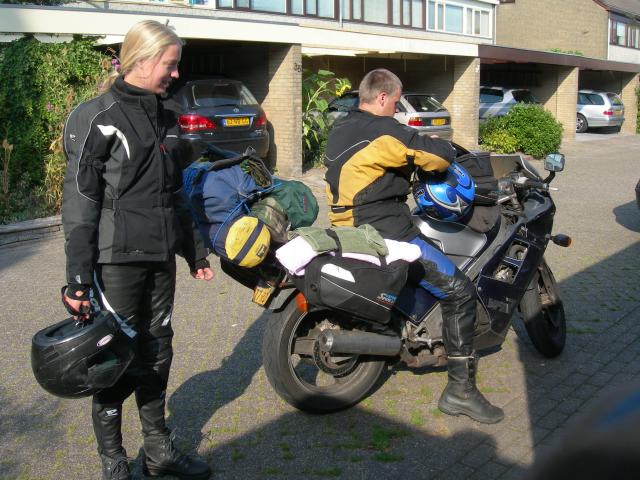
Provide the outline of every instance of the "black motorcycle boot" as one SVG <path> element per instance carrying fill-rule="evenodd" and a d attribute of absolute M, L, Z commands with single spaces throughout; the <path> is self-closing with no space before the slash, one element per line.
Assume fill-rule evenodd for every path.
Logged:
<path fill-rule="evenodd" d="M 500 422 L 504 417 L 503 410 L 491 404 L 476 387 L 476 375 L 478 359 L 476 355 L 469 356 L 453 356 L 448 358 L 448 383 L 439 399 L 438 408 L 444 413 L 455 416 L 465 415 L 481 423 L 491 424 Z"/>
<path fill-rule="evenodd" d="M 143 395 L 137 395 L 140 417 L 143 429 L 144 441 L 144 453 L 142 462 L 144 475 L 154 477 L 172 475 L 182 480 L 204 480 L 210 478 L 211 470 L 208 464 L 204 461 L 192 456 L 186 455 L 176 448 L 171 435 L 165 424 L 164 411 L 165 407 L 164 394 L 159 398 L 148 401 L 143 401 Z"/>
<path fill-rule="evenodd" d="M 92 419 L 102 465 L 102 476 L 103 480 L 128 480 L 132 478 L 130 472 L 126 452 L 122 446 L 121 425 L 121 421 L 122 405 L 104 405 L 94 402 L 92 408 Z"/>

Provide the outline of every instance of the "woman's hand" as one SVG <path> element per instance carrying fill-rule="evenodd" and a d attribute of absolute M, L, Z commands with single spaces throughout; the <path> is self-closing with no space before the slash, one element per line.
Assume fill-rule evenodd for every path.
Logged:
<path fill-rule="evenodd" d="M 213 270 L 209 267 L 204 267 L 206 268 L 200 268 L 195 271 L 191 272 L 191 274 L 193 278 L 208 281 L 212 280 L 214 276 L 214 274 Z"/>

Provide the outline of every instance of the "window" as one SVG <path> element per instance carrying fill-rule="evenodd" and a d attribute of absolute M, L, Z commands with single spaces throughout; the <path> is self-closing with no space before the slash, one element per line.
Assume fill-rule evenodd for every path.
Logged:
<path fill-rule="evenodd" d="M 538 103 L 535 98 L 529 90 L 513 90 L 512 94 L 515 101 L 521 103 Z"/>
<path fill-rule="evenodd" d="M 470 35 L 475 35 L 487 37 L 491 35 L 491 11 L 485 9 L 468 6 L 447 0 L 428 0 L 427 7 L 427 28 L 431 30 L 437 30 Z"/>
<path fill-rule="evenodd" d="M 623 105 L 622 101 L 621 100 L 617 94 L 611 93 L 607 93 L 606 95 L 609 99 L 612 105 L 616 106 Z"/>
<path fill-rule="evenodd" d="M 364 21 L 374 23 L 388 23 L 388 17 L 387 0 L 367 0 L 364 4 Z"/>
<path fill-rule="evenodd" d="M 258 103 L 249 90 L 244 85 L 235 83 L 219 83 L 215 84 L 209 83 L 197 83 L 192 86 L 193 101 L 196 106 L 213 107 L 228 105 L 257 105 Z"/>
<path fill-rule="evenodd" d="M 441 104 L 432 97 L 425 95 L 405 95 L 405 99 L 413 108 L 417 112 L 433 112 L 444 111 L 445 109 Z"/>
<path fill-rule="evenodd" d="M 445 27 L 446 31 L 458 33 L 463 33 L 463 7 L 459 6 L 451 5 L 446 5 L 445 16 L 446 22 Z"/>
<path fill-rule="evenodd" d="M 631 21 L 627 19 L 614 18 L 616 19 L 611 19 L 610 44 L 631 48 L 640 48 L 640 24 L 628 23 Z"/>
<path fill-rule="evenodd" d="M 497 103 L 502 102 L 504 96 L 502 91 L 500 90 L 484 88 L 480 88 L 480 103 Z"/>
<path fill-rule="evenodd" d="M 216 8 L 247 9 L 263 12 L 317 16 L 328 18 L 337 18 L 337 13 L 335 10 L 335 0 L 216 0 Z M 209 0 L 212 4 L 214 0 Z"/>

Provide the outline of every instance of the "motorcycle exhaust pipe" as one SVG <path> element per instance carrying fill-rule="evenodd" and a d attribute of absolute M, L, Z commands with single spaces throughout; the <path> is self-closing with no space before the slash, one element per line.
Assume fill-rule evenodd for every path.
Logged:
<path fill-rule="evenodd" d="M 400 353 L 402 345 L 400 338 L 393 336 L 380 335 L 375 333 L 355 331 L 344 331 L 326 330 L 318 336 L 318 342 L 320 350 L 331 353 L 352 354 L 377 355 L 382 356 L 394 356 Z"/>

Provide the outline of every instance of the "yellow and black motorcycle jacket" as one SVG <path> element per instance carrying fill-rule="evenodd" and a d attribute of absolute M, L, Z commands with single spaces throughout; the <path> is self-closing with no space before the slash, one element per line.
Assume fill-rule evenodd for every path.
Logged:
<path fill-rule="evenodd" d="M 345 117 L 336 121 L 328 138 L 324 161 L 327 167 L 326 178 L 326 193 L 330 210 L 329 217 L 333 226 L 357 226 L 369 224 L 376 228 L 384 238 L 406 241 L 418 236 L 419 230 L 412 225 L 410 211 L 406 201 L 410 186 L 410 177 L 414 166 L 427 171 L 444 171 L 455 158 L 455 150 L 448 141 L 419 135 L 416 130 L 401 124 L 391 117 L 379 116 L 360 110 L 353 110 Z"/>

